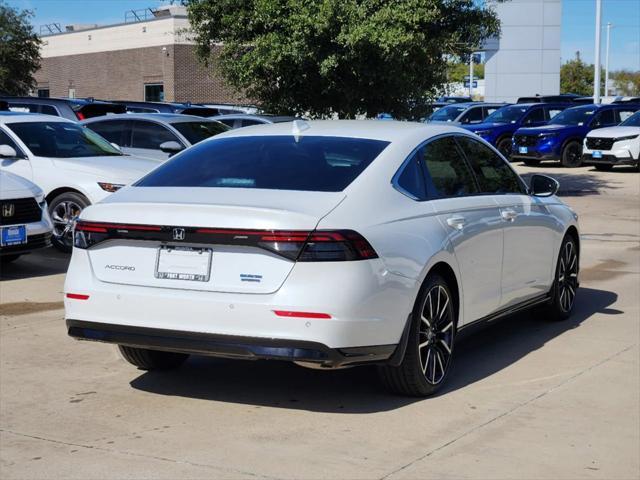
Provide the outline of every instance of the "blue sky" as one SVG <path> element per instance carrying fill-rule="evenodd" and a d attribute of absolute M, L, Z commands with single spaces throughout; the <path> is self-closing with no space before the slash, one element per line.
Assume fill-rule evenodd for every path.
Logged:
<path fill-rule="evenodd" d="M 63 25 L 74 23 L 92 23 L 105 24 L 123 22 L 126 10 L 157 6 L 165 2 L 157 0 L 7 0 L 10 5 L 35 11 L 33 22 L 37 30 L 41 24 L 57 22 Z M 611 31 L 610 69 L 623 69 L 640 70 L 640 0 L 603 0 L 603 8 L 602 21 L 604 26 L 608 21 L 614 25 Z M 588 62 L 593 62 L 594 50 L 595 0 L 562 0 L 563 7 L 561 48 L 563 62 L 574 57 L 576 51 L 580 51 L 583 59 Z M 604 45 L 605 37 L 603 28 L 602 43 L 602 59 L 604 63 Z"/>

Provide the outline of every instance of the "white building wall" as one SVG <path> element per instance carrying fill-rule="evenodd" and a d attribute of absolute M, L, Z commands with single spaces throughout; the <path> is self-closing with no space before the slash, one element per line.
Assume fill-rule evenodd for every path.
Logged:
<path fill-rule="evenodd" d="M 165 17 L 142 22 L 126 23 L 52 35 L 44 36 L 41 52 L 43 58 L 111 51 L 176 44 L 187 44 L 192 42 L 188 41 L 184 32 L 190 27 L 187 17 Z"/>
<path fill-rule="evenodd" d="M 561 0 L 511 0 L 511 1 L 494 5 L 501 22 L 501 38 L 488 41 L 485 45 L 485 101 L 500 102 L 513 102 L 520 96 L 529 96 L 537 94 L 558 94 L 560 89 L 560 50 Z"/>

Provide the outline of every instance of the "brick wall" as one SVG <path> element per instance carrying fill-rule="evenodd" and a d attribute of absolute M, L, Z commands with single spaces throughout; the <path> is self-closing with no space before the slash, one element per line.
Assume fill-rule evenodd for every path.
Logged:
<path fill-rule="evenodd" d="M 144 85 L 150 83 L 163 83 L 166 101 L 219 102 L 234 102 L 242 100 L 241 96 L 236 94 L 217 77 L 211 69 L 206 70 L 197 60 L 194 54 L 194 47 L 190 45 L 166 45 L 164 52 L 161 46 L 55 57 L 43 58 L 41 68 L 35 75 L 40 88 L 49 88 L 51 96 L 67 97 L 70 88 L 74 88 L 76 97 L 93 97 L 99 99 L 144 100 Z"/>

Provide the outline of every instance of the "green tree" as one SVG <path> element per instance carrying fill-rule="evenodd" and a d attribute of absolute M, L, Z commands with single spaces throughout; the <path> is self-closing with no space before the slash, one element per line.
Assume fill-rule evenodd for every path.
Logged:
<path fill-rule="evenodd" d="M 586 96 L 593 94 L 594 66 L 585 63 L 581 60 L 579 52 L 576 52 L 576 57 L 566 62 L 561 66 L 560 73 L 560 87 L 561 93 L 573 93 Z"/>
<path fill-rule="evenodd" d="M 32 15 L 30 11 L 18 11 L 0 0 L 0 92 L 11 95 L 25 95 L 37 85 L 33 74 L 40 68 L 40 49 L 41 41 L 34 31 L 29 21 Z"/>
<path fill-rule="evenodd" d="M 465 76 L 469 76 L 469 63 L 464 63 L 457 62 L 449 64 L 449 81 L 454 82 L 464 82 Z M 480 63 L 481 64 L 475 64 L 473 70 L 475 80 L 480 79 L 484 79 L 484 64 Z"/>
<path fill-rule="evenodd" d="M 610 76 L 615 82 L 616 89 L 623 95 L 628 96 L 636 96 L 640 95 L 640 71 L 620 70 L 618 71 L 611 72 Z"/>
<path fill-rule="evenodd" d="M 214 61 L 228 83 L 259 103 L 268 111 L 324 117 L 334 114 L 347 118 L 362 114 L 372 116 L 380 112 L 388 112 L 397 117 L 415 116 L 424 101 L 436 96 L 447 80 L 448 68 L 446 59 L 452 56 L 463 59 L 487 38 L 499 34 L 499 20 L 491 8 L 472 0 L 185 0 L 199 55 L 206 62 Z"/>

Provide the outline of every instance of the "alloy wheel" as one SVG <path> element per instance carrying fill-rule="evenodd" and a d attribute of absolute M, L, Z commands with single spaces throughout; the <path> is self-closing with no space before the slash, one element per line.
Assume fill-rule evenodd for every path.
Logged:
<path fill-rule="evenodd" d="M 55 205 L 51 211 L 51 216 L 53 223 L 53 234 L 57 240 L 66 245 L 71 247 L 72 241 L 72 231 L 74 223 L 82 210 L 82 206 L 73 201 L 65 200 Z"/>
<path fill-rule="evenodd" d="M 567 241 L 561 254 L 558 275 L 558 284 L 559 306 L 565 312 L 571 311 L 575 298 L 578 284 L 577 280 L 578 274 L 578 258 L 575 246 L 572 241 Z"/>
<path fill-rule="evenodd" d="M 421 318 L 419 330 L 419 342 L 418 346 L 420 366 L 427 382 L 433 385 L 437 385 L 444 379 L 450 363 L 453 348 L 454 326 L 454 320 L 449 295 L 444 287 L 440 285 L 434 285 L 427 295 L 421 311 Z"/>

